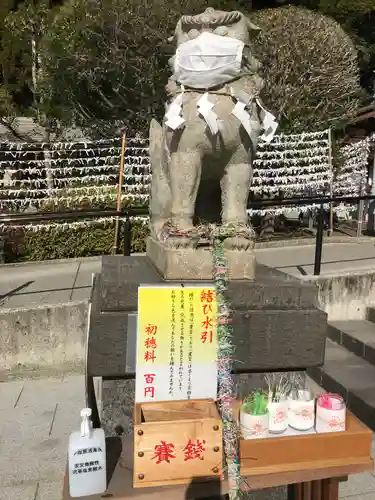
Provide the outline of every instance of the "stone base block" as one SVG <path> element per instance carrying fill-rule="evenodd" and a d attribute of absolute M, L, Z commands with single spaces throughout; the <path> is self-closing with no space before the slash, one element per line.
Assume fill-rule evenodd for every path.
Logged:
<path fill-rule="evenodd" d="M 203 247 L 195 249 L 175 249 L 167 247 L 149 236 L 147 243 L 147 255 L 149 259 L 159 272 L 164 280 L 212 280 L 212 270 L 213 266 L 212 257 L 212 249 Z M 229 276 L 231 280 L 248 280 L 253 281 L 255 278 L 255 255 L 252 249 L 245 251 L 226 251 L 225 254 L 228 262 Z"/>
<path fill-rule="evenodd" d="M 256 269 L 256 279 L 252 281 L 244 279 L 231 280 L 228 285 L 228 297 L 231 305 L 234 334 L 234 341 L 236 348 L 234 370 L 238 373 L 245 373 L 253 371 L 296 370 L 319 366 L 324 362 L 327 317 L 325 313 L 317 308 L 317 287 L 311 283 L 306 283 L 273 269 L 257 264 Z M 89 373 L 95 376 L 112 377 L 130 376 L 133 364 L 129 361 L 134 357 L 135 341 L 135 327 L 128 321 L 137 314 L 139 285 L 144 284 L 161 286 L 174 283 L 178 286 L 182 281 L 187 285 L 200 285 L 200 275 L 191 279 L 171 281 L 163 280 L 147 256 L 130 257 L 116 256 L 104 256 L 101 276 L 95 279 L 92 297 L 87 365 Z M 212 279 L 207 279 L 206 283 L 212 283 Z"/>

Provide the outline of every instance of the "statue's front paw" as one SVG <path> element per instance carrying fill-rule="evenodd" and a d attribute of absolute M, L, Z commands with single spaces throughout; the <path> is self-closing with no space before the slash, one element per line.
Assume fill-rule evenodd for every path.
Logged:
<path fill-rule="evenodd" d="M 242 236 L 236 236 L 225 239 L 223 244 L 225 249 L 228 250 L 246 251 L 246 250 L 254 248 L 254 241 L 250 239 L 246 238 Z"/>
<path fill-rule="evenodd" d="M 184 236 L 169 236 L 166 241 L 167 246 L 171 248 L 178 249 L 182 249 L 193 248 L 197 245 L 194 239 Z"/>

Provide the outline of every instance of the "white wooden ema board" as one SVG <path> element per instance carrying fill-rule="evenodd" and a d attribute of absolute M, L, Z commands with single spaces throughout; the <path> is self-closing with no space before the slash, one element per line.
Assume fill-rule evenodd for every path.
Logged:
<path fill-rule="evenodd" d="M 180 400 L 212 398 L 216 401 L 217 393 L 217 330 L 216 326 L 217 306 L 214 286 L 179 286 L 173 285 L 155 286 L 141 285 L 138 290 L 137 354 L 136 363 L 136 402 Z"/>

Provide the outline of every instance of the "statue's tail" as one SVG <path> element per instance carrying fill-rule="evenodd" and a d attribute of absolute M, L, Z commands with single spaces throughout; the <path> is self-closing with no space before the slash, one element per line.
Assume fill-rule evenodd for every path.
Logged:
<path fill-rule="evenodd" d="M 168 154 L 162 126 L 153 118 L 150 125 L 149 139 L 150 141 L 150 157 L 152 177 L 151 184 L 150 215 L 150 223 L 151 235 L 158 240 L 163 227 L 168 220 L 170 216 L 171 193 L 167 177 L 168 161 Z"/>

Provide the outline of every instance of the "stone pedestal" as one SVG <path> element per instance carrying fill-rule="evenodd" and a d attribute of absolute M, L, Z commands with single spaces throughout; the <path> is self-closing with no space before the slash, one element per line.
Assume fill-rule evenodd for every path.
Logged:
<path fill-rule="evenodd" d="M 305 369 L 323 365 L 324 357 L 327 318 L 325 313 L 318 308 L 317 289 L 314 284 L 305 283 L 269 267 L 256 265 L 256 281 L 234 280 L 229 282 L 228 292 L 233 312 L 234 341 L 236 345 L 235 363 L 234 367 L 237 372 L 288 370 Z M 102 273 L 96 277 L 93 291 L 90 324 L 90 338 L 88 356 L 88 371 L 96 376 L 119 377 L 133 375 L 126 372 L 127 359 L 128 315 L 137 313 L 138 288 L 139 284 L 170 284 L 175 281 L 165 281 L 146 256 L 135 257 L 105 256 L 102 261 Z M 199 280 L 183 280 L 186 285 L 199 283 Z"/>
<path fill-rule="evenodd" d="M 199 247 L 196 249 L 178 249 L 170 248 L 157 241 L 150 236 L 147 241 L 147 256 L 165 280 L 212 280 L 212 252 L 211 248 Z M 225 253 L 228 264 L 230 280 L 255 280 L 255 255 L 252 249 L 244 251 L 230 251 L 228 249 Z"/>

